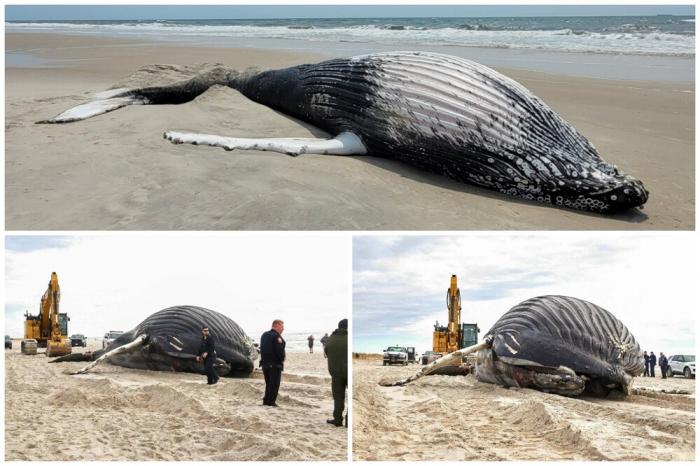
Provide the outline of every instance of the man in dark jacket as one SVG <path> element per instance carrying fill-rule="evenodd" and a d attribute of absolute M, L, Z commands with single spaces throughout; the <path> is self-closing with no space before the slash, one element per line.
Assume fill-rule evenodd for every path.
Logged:
<path fill-rule="evenodd" d="M 214 369 L 214 363 L 216 358 L 215 345 L 215 341 L 214 337 L 210 335 L 208 327 L 204 327 L 202 330 L 202 338 L 199 350 L 199 356 L 196 358 L 198 362 L 203 361 L 204 363 L 204 371 L 207 377 L 207 384 L 212 385 L 218 382 L 219 378 Z"/>
<path fill-rule="evenodd" d="M 649 365 L 650 361 L 650 358 L 646 350 L 643 354 L 645 367 L 643 375 L 644 376 L 646 377 L 650 375 Z"/>
<path fill-rule="evenodd" d="M 286 343 L 281 335 L 284 329 L 284 322 L 278 319 L 273 321 L 271 330 L 262 334 L 260 341 L 260 351 L 261 359 L 260 364 L 262 368 L 266 384 L 265 393 L 263 400 L 263 405 L 277 407 L 276 400 L 278 394 L 285 357 L 285 349 Z"/>
<path fill-rule="evenodd" d="M 657 358 L 653 351 L 652 350 L 649 357 L 650 359 L 650 375 L 651 377 L 655 377 L 655 368 L 657 360 Z"/>
<path fill-rule="evenodd" d="M 667 378 L 668 365 L 668 361 L 666 357 L 663 352 L 661 352 L 659 358 L 659 365 L 661 370 L 662 376 L 663 379 Z"/>
<path fill-rule="evenodd" d="M 347 319 L 343 319 L 339 322 L 338 327 L 327 340 L 324 351 L 328 359 L 328 369 L 332 379 L 332 391 L 334 402 L 334 406 L 333 419 L 326 420 L 328 423 L 339 427 L 343 425 L 343 414 L 345 407 L 345 397 L 347 385 Z"/>

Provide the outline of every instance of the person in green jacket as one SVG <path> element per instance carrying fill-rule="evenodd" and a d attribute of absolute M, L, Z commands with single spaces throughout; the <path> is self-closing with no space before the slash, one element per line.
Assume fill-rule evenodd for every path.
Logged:
<path fill-rule="evenodd" d="M 328 339 L 324 349 L 328 362 L 328 369 L 332 379 L 332 392 L 334 400 L 334 406 L 333 419 L 328 419 L 327 423 L 334 425 L 338 427 L 343 426 L 343 414 L 345 407 L 345 397 L 347 385 L 347 326 L 348 322 L 347 319 L 342 319 L 339 323 L 337 328 Z"/>

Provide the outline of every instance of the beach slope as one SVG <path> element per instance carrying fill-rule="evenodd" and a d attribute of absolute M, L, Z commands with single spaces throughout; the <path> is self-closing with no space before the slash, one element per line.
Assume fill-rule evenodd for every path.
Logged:
<path fill-rule="evenodd" d="M 252 377 L 243 379 L 221 378 L 218 384 L 207 387 L 205 376 L 196 374 L 134 370 L 103 363 L 85 375 L 75 376 L 67 374 L 82 367 L 85 363 L 50 364 L 43 354 L 32 356 L 21 355 L 18 340 L 13 351 L 5 351 L 5 461 L 83 461 L 106 460 L 145 461 L 269 460 L 280 461 L 347 460 L 347 429 L 334 427 L 326 423 L 333 410 L 330 380 L 322 354 L 289 353 L 278 400 L 279 408 L 261 406 L 265 386 L 261 371 L 257 370 Z M 99 341 L 91 340 L 87 350 L 99 349 Z"/>
<path fill-rule="evenodd" d="M 353 359 L 353 459 L 360 460 L 462 461 L 467 460 L 510 461 L 515 460 L 643 460 L 648 461 L 693 460 L 695 453 L 695 381 L 676 377 L 664 380 L 660 378 L 637 378 L 635 382 L 636 392 L 628 398 L 613 394 L 606 398 L 579 397 L 573 398 L 550 394 L 528 389 L 506 389 L 495 385 L 478 382 L 474 376 L 429 376 L 403 387 L 382 387 L 377 384 L 384 377 L 401 378 L 414 373 L 418 367 L 381 366 L 381 361 Z M 658 393 L 662 389 L 687 390 L 691 395 Z"/>
<path fill-rule="evenodd" d="M 12 65 L 6 68 L 6 227 L 10 230 L 360 230 L 633 229 L 694 229 L 694 85 L 680 82 L 620 81 L 562 76 L 535 72 L 498 69 L 528 87 L 571 123 L 597 147 L 602 157 L 643 182 L 651 195 L 644 209 L 611 216 L 582 213 L 510 198 L 408 167 L 398 162 L 365 156 L 351 157 L 308 155 L 296 157 L 253 151 L 226 152 L 217 148 L 173 145 L 161 137 L 165 131 L 173 130 L 243 137 L 326 137 L 323 132 L 251 101 L 230 88 L 214 87 L 191 102 L 179 105 L 133 106 L 77 123 L 58 125 L 34 124 L 90 99 L 93 94 L 112 87 L 164 84 L 187 78 L 217 62 L 243 70 L 250 66 L 276 68 L 322 60 L 321 55 L 265 50 L 197 46 L 129 39 L 7 33 L 6 46 Z M 585 54 L 571 54 L 572 59 L 589 59 Z M 39 61 L 22 65 L 22 57 Z"/>

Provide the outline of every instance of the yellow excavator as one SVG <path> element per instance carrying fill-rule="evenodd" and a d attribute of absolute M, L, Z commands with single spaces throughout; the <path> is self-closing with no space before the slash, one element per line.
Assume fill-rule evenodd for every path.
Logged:
<path fill-rule="evenodd" d="M 433 351 L 444 355 L 475 344 L 477 343 L 479 329 L 477 324 L 461 324 L 461 296 L 460 291 L 457 285 L 457 276 L 453 274 L 450 280 L 450 286 L 447 291 L 446 301 L 448 312 L 448 322 L 447 326 L 441 326 L 437 321 L 434 327 L 433 338 Z"/>
<path fill-rule="evenodd" d="M 46 347 L 46 355 L 50 357 L 61 356 L 70 354 L 72 350 L 68 334 L 67 323 L 69 319 L 66 313 L 59 313 L 60 291 L 57 274 L 52 272 L 48 287 L 41 299 L 39 314 L 35 315 L 25 314 L 25 340 L 35 340 L 38 347 Z"/>

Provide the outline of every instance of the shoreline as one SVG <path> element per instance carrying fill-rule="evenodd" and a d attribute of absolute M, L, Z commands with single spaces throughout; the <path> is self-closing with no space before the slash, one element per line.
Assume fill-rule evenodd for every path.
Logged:
<path fill-rule="evenodd" d="M 444 45 L 410 45 L 411 50 L 445 53 L 476 61 L 490 67 L 577 77 L 612 80 L 677 82 L 689 84 L 695 82 L 695 56 L 686 56 L 655 54 L 623 54 L 611 52 L 565 51 L 548 49 L 512 48 Z M 307 41 L 299 39 L 255 38 L 225 38 L 194 36 L 189 38 L 134 34 L 119 36 L 111 36 L 103 33 L 81 34 L 66 32 L 10 31 L 6 31 L 6 37 L 17 36 L 54 36 L 129 44 L 133 46 L 188 47 L 223 49 L 245 49 L 266 52 L 275 51 L 296 54 L 312 54 L 324 59 L 404 49 L 406 47 L 370 42 L 345 42 Z M 6 67 L 21 67 L 28 63 L 34 67 L 53 64 L 50 55 L 36 50 L 24 51 L 15 51 L 6 46 Z M 33 62 L 39 57 L 39 63 Z"/>
<path fill-rule="evenodd" d="M 6 34 L 6 49 L 27 51 L 61 60 L 70 66 L 57 68 L 6 68 L 6 226 L 8 230 L 196 229 L 215 230 L 433 230 L 558 229 L 573 230 L 694 229 L 694 84 L 654 81 L 626 81 L 584 78 L 496 67 L 499 71 L 522 83 L 592 141 L 604 158 L 645 183 L 652 196 L 644 209 L 607 217 L 517 200 L 377 157 L 335 157 L 310 155 L 294 158 L 251 151 L 228 152 L 208 147 L 176 146 L 162 140 L 164 130 L 183 130 L 244 137 L 325 137 L 321 131 L 251 101 L 230 88 L 214 87 L 187 104 L 129 107 L 85 121 L 63 125 L 34 125 L 35 121 L 47 118 L 89 99 L 92 94 L 114 87 L 158 85 L 185 79 L 202 69 L 203 64 L 224 63 L 241 70 L 251 67 L 278 68 L 322 60 L 320 52 L 298 53 L 277 50 L 183 47 L 141 42 L 36 34 Z M 43 188 L 45 179 L 52 179 L 51 187 Z"/>

